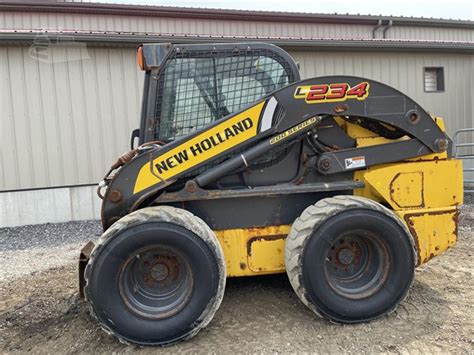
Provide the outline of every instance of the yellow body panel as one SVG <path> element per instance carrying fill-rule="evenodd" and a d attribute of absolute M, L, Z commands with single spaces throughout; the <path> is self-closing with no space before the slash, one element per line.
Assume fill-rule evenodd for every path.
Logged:
<path fill-rule="evenodd" d="M 424 204 L 424 197 L 423 190 L 424 176 L 423 172 L 402 172 L 395 175 L 391 183 L 390 190 L 390 195 L 394 203 L 396 203 L 399 207 L 404 208 L 422 207 Z"/>
<path fill-rule="evenodd" d="M 439 208 L 455 206 L 462 204 L 463 198 L 463 187 L 462 164 L 460 160 L 450 160 L 416 161 L 378 166 L 361 171 L 357 171 L 354 176 L 355 180 L 366 182 L 365 188 L 354 190 L 354 195 L 366 197 L 381 202 L 386 202 L 395 211 L 404 209 L 423 208 Z"/>
<path fill-rule="evenodd" d="M 457 236 L 458 210 L 455 206 L 448 208 L 423 209 L 406 211 L 395 211 L 407 225 L 414 238 L 417 247 L 418 255 L 418 265 L 422 264 L 453 246 L 456 242 Z"/>
<path fill-rule="evenodd" d="M 380 202 L 393 210 L 407 226 L 413 237 L 417 248 L 418 266 L 456 244 L 458 207 L 463 201 L 463 185 L 462 164 L 460 160 L 448 159 L 447 152 L 425 155 L 424 156 L 402 162 L 377 166 L 354 172 L 354 179 L 365 182 L 365 188 L 354 190 L 354 195 L 365 197 Z M 247 276 L 285 272 L 284 254 L 286 237 L 290 230 L 290 225 L 215 231 L 225 254 L 228 276 Z M 336 119 L 337 123 L 346 130 L 351 137 L 356 138 L 358 146 L 368 146 L 378 144 L 388 144 L 393 141 L 380 137 L 368 130 L 340 119 Z M 437 124 L 444 130 L 443 119 L 436 118 Z"/>
<path fill-rule="evenodd" d="M 226 261 L 227 276 L 249 276 L 261 274 L 269 274 L 283 272 L 285 271 L 284 253 L 285 247 L 285 240 L 290 230 L 291 225 L 282 225 L 278 226 L 273 226 L 257 228 L 222 230 L 215 231 L 224 253 Z"/>
<path fill-rule="evenodd" d="M 378 166 L 355 172 L 354 179 L 365 182 L 365 188 L 354 190 L 354 195 L 366 197 L 388 205 L 399 216 L 409 229 L 417 246 L 418 260 L 419 265 L 440 254 L 455 244 L 457 236 L 457 225 L 458 207 L 463 201 L 463 184 L 462 161 L 448 158 L 447 152 L 426 155 L 398 163 Z M 357 146 L 366 146 L 390 143 L 390 140 L 381 137 L 359 126 L 347 123 L 347 133 L 357 139 Z M 439 127 L 445 132 L 445 125 L 441 118 L 433 118 Z"/>
<path fill-rule="evenodd" d="M 419 265 L 440 254 L 455 244 L 457 235 L 457 221 L 458 207 L 463 201 L 462 163 L 458 160 L 433 160 L 431 161 L 414 161 L 375 167 L 355 173 L 355 179 L 365 181 L 366 188 L 354 190 L 355 195 L 366 197 L 389 205 L 408 227 L 417 246 L 418 260 Z"/>

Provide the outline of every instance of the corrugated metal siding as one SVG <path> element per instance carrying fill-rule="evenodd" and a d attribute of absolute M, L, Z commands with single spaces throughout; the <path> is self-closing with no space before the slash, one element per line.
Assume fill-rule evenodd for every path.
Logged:
<path fill-rule="evenodd" d="M 387 38 L 394 39 L 419 40 L 455 41 L 474 41 L 474 31 L 469 29 L 447 28 L 426 27 L 410 26 L 393 26 L 386 32 Z"/>
<path fill-rule="evenodd" d="M 306 78 L 316 76 L 340 74 L 362 76 L 388 84 L 398 89 L 414 99 L 423 107 L 434 115 L 444 117 L 448 132 L 452 135 L 458 128 L 474 127 L 474 113 L 473 109 L 474 93 L 474 72 L 473 68 L 474 56 L 470 55 L 457 54 L 391 53 L 331 52 L 312 52 L 292 51 L 292 56 L 300 63 L 302 76 Z M 424 92 L 423 71 L 424 67 L 444 67 L 445 83 L 445 92 L 428 93 Z"/>
<path fill-rule="evenodd" d="M 371 39 L 373 26 L 361 25 L 306 23 L 249 21 L 234 21 L 148 17 L 110 15 L 110 16 L 86 14 L 40 13 L 4 12 L 0 14 L 0 29 L 37 30 L 55 29 L 64 30 L 99 31 L 149 32 L 158 33 L 193 34 L 197 35 L 252 36 L 332 38 L 349 39 Z M 469 29 L 456 29 L 429 27 L 402 26 L 395 25 L 387 31 L 387 38 L 396 39 L 429 40 L 458 41 L 474 41 L 474 31 Z M 382 36 L 383 26 L 377 32 L 377 38 Z"/>
<path fill-rule="evenodd" d="M 97 182 L 117 156 L 128 149 L 130 132 L 138 126 L 142 87 L 142 73 L 137 70 L 135 51 L 129 48 L 104 48 L 92 47 L 82 48 L 58 46 L 49 47 L 45 55 L 50 63 L 38 61 L 29 55 L 29 48 L 25 46 L 0 47 L 0 55 L 2 79 L 2 171 L 0 185 L 1 190 L 85 184 Z"/>

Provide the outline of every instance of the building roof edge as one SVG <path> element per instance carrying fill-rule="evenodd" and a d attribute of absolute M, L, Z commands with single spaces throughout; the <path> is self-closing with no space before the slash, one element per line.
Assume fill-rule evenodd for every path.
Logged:
<path fill-rule="evenodd" d="M 190 18 L 199 19 L 253 21 L 278 22 L 317 23 L 329 23 L 363 25 L 377 25 L 379 20 L 387 22 L 392 21 L 393 25 L 460 28 L 474 29 L 474 21 L 465 20 L 443 19 L 416 17 L 369 15 L 335 14 L 288 12 L 242 10 L 207 8 L 181 7 L 118 4 L 65 2 L 61 3 L 44 1 L 25 1 L 19 2 L 7 1 L 0 3 L 0 11 L 39 12 L 74 13 L 156 17 Z"/>

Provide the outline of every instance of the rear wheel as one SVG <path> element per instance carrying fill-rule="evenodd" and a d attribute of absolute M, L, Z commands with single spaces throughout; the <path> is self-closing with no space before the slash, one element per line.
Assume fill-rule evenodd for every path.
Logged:
<path fill-rule="evenodd" d="M 365 321 L 380 317 L 393 311 L 406 295 L 414 277 L 415 259 L 415 249 L 413 239 L 405 226 L 394 213 L 376 202 L 363 198 L 352 196 L 337 196 L 322 200 L 306 209 L 294 223 L 286 242 L 286 270 L 291 283 L 299 298 L 314 312 L 337 322 L 352 323 Z"/>
<path fill-rule="evenodd" d="M 131 213 L 118 221 L 105 232 L 93 251 L 85 272 L 86 283 L 85 294 L 92 306 L 93 312 L 105 330 L 119 338 L 123 342 L 141 345 L 166 345 L 190 338 L 210 322 L 222 301 L 225 285 L 225 266 L 223 252 L 216 237 L 210 228 L 199 218 L 184 210 L 167 206 L 147 208 Z"/>

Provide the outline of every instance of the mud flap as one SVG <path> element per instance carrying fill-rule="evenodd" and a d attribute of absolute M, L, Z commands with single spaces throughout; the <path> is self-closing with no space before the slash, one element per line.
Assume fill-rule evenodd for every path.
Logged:
<path fill-rule="evenodd" d="M 92 241 L 90 241 L 82 247 L 79 258 L 78 276 L 79 280 L 79 296 L 81 299 L 85 299 L 84 291 L 85 283 L 85 279 L 84 274 L 86 266 L 88 262 L 93 249 L 94 249 L 95 245 Z"/>

